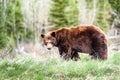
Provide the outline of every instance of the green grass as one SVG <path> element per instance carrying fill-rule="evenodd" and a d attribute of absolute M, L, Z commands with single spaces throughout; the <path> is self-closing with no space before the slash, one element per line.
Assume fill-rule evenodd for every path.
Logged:
<path fill-rule="evenodd" d="M 66 61 L 59 58 L 53 58 L 49 57 L 45 60 L 42 60 L 38 58 L 34 57 L 33 57 L 30 55 L 18 55 L 16 58 L 12 59 L 6 58 L 0 61 L 0 80 L 119 80 L 120 78 L 120 52 L 109 52 L 109 56 L 108 60 L 104 61 L 96 60 L 91 60 L 88 56 L 80 54 L 81 58 L 81 60 L 77 61 L 71 61 L 73 60 Z"/>

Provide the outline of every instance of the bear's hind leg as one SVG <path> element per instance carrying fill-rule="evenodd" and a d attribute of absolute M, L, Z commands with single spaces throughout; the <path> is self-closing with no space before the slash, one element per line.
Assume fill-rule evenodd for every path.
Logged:
<path fill-rule="evenodd" d="M 98 54 L 99 53 L 93 52 L 91 54 L 90 52 L 91 59 L 97 59 L 98 57 L 97 53 Z"/>
<path fill-rule="evenodd" d="M 72 54 L 71 59 L 72 59 L 76 61 L 80 59 L 78 52 L 74 51 L 72 51 Z"/>
<path fill-rule="evenodd" d="M 107 53 L 101 52 L 95 52 L 97 53 L 91 53 L 93 54 L 92 56 L 90 53 L 91 59 L 97 59 L 106 60 L 107 58 Z"/>
<path fill-rule="evenodd" d="M 92 44 L 92 49 L 93 47 L 92 53 L 93 51 L 92 55 L 93 57 L 98 59 L 105 60 L 107 59 L 107 41 L 105 40 L 96 39 Z"/>

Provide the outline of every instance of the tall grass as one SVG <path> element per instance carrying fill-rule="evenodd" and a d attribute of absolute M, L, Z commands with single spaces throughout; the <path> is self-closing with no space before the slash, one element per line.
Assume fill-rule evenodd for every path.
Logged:
<path fill-rule="evenodd" d="M 108 60 L 104 61 L 96 60 L 91 60 L 88 56 L 80 54 L 81 58 L 81 60 L 77 61 L 70 60 L 68 61 L 62 60 L 61 58 L 57 58 L 49 57 L 47 59 L 43 60 L 40 59 L 32 56 L 30 55 L 18 55 L 16 58 L 12 59 L 6 58 L 0 61 L 0 80 L 119 80 L 120 78 L 120 52 L 111 52 L 110 51 Z M 50 56 L 52 56 L 51 54 Z"/>

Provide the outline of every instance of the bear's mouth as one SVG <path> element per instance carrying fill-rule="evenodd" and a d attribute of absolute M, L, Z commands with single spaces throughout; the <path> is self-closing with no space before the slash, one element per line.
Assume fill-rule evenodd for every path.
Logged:
<path fill-rule="evenodd" d="M 53 46 L 53 44 L 49 44 L 51 43 L 47 44 L 47 49 L 50 50 L 51 50 L 51 49 Z"/>

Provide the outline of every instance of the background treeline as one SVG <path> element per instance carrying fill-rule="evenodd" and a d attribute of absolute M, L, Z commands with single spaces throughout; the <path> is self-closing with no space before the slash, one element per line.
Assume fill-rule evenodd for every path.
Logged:
<path fill-rule="evenodd" d="M 0 14 L 1 12 L 0 21 L 0 48 L 2 48 L 6 46 L 9 48 L 13 49 L 14 47 L 18 45 L 19 41 L 22 41 L 24 38 L 24 40 L 31 37 L 29 36 L 33 34 L 30 34 L 30 32 L 31 32 L 29 28 L 27 28 L 23 25 L 23 15 L 21 9 L 21 4 L 20 0 L 1 0 L 0 3 Z M 25 30 L 26 30 L 28 29 L 28 30 L 27 34 Z"/>
<path fill-rule="evenodd" d="M 48 31 L 48 30 L 61 28 L 62 27 L 70 27 L 78 25 L 87 24 L 93 24 L 100 27 L 103 30 L 107 33 L 109 30 L 111 26 L 113 26 L 119 28 L 120 28 L 120 0 L 0 0 L 0 44 L 0 49 L 6 48 L 6 47 L 12 50 L 16 47 L 22 42 L 30 42 L 28 41 L 37 42 L 41 42 L 40 37 L 40 33 L 43 33 Z"/>

